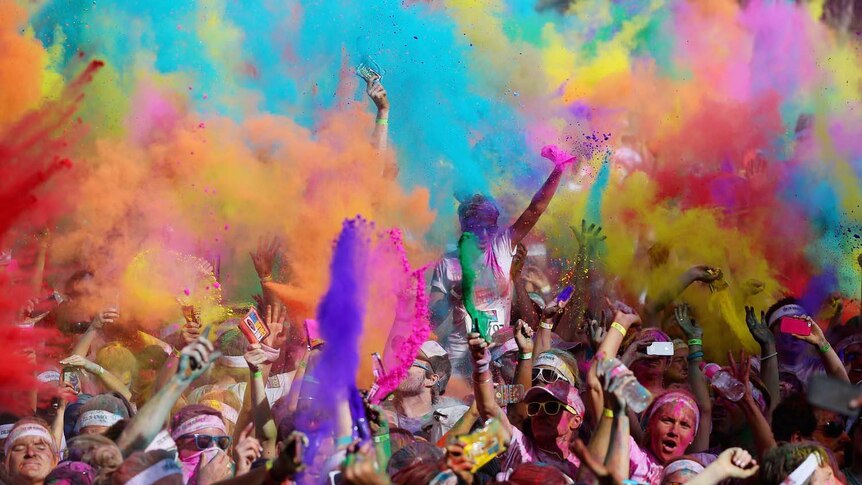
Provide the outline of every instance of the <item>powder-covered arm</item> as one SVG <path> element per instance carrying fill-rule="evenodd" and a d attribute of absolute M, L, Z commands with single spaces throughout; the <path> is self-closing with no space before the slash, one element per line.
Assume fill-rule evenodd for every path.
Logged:
<path fill-rule="evenodd" d="M 197 341 L 184 348 L 179 359 L 178 371 L 140 410 L 131 420 L 117 440 L 117 444 L 125 457 L 136 451 L 143 451 L 161 430 L 169 415 L 175 403 L 192 382 L 204 374 L 221 354 L 214 350 L 213 344 L 208 340 L 209 326 Z"/>
<path fill-rule="evenodd" d="M 536 224 L 549 205 L 560 183 L 565 164 L 560 164 L 555 166 L 553 170 L 543 185 L 535 195 L 527 208 L 515 222 L 511 228 L 511 239 L 513 248 L 524 239 Z"/>

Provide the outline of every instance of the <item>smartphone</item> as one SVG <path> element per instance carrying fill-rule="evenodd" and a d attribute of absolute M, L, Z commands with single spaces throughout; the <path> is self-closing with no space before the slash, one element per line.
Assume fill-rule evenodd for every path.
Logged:
<path fill-rule="evenodd" d="M 823 374 L 815 374 L 810 377 L 808 384 L 808 391 L 807 396 L 809 403 L 814 406 L 848 416 L 855 417 L 859 414 L 859 409 L 850 409 L 849 402 L 862 394 L 862 388 L 855 386 L 851 384 L 828 376 Z"/>
<path fill-rule="evenodd" d="M 260 343 L 270 334 L 270 330 L 261 319 L 256 309 L 251 308 L 246 316 L 242 320 L 238 326 L 250 344 Z"/>
<path fill-rule="evenodd" d="M 356 68 L 356 74 L 367 82 L 371 82 L 380 81 L 384 72 L 382 68 L 372 59 L 370 57 L 366 57 Z"/>
<path fill-rule="evenodd" d="M 674 356 L 674 348 L 672 342 L 653 342 L 647 347 L 646 351 L 647 355 L 654 356 Z"/>
<path fill-rule="evenodd" d="M 518 403 L 524 399 L 525 393 L 524 386 L 520 384 L 509 385 L 504 384 L 496 387 L 495 392 L 495 399 L 499 406 L 505 406 Z"/>
<path fill-rule="evenodd" d="M 329 480 L 330 485 L 340 485 L 345 483 L 342 477 L 342 474 L 340 470 L 334 470 L 329 472 Z"/>
<path fill-rule="evenodd" d="M 808 321 L 800 317 L 792 316 L 785 316 L 780 319 L 779 324 L 781 333 L 794 334 L 804 336 L 810 335 L 812 330 Z"/>

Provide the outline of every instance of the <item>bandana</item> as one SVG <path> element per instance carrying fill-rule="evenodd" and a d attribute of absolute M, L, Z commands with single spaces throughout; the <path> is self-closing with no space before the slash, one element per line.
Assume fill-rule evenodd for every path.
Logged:
<path fill-rule="evenodd" d="M 699 474 L 705 470 L 704 466 L 694 460 L 680 459 L 682 460 L 677 460 L 669 464 L 663 471 L 663 477 L 667 477 L 674 473 L 685 470 L 690 471 L 695 474 Z"/>
<path fill-rule="evenodd" d="M 208 415 L 198 415 L 182 423 L 171 432 L 171 438 L 176 440 L 182 436 L 188 435 L 207 428 L 215 428 L 227 434 L 223 421 L 218 416 Z"/>
<path fill-rule="evenodd" d="M 556 371 L 570 383 L 568 384 L 577 385 L 577 380 L 573 372 L 565 362 L 557 356 L 551 353 L 543 352 L 533 364 L 533 368 L 544 367 L 548 367 L 553 369 Z"/>
<path fill-rule="evenodd" d="M 173 459 L 165 459 L 152 465 L 136 475 L 126 483 L 129 485 L 149 485 L 171 475 L 177 475 L 182 474 L 182 470 Z"/>
<path fill-rule="evenodd" d="M 92 410 L 82 413 L 79 417 L 75 426 L 75 432 L 78 433 L 83 428 L 90 426 L 105 426 L 109 427 L 123 419 L 123 417 L 107 411 L 101 410 Z"/>
<path fill-rule="evenodd" d="M 801 306 L 797 304 L 787 304 L 777 309 L 770 317 L 768 323 L 768 327 L 772 328 L 777 321 L 781 318 L 787 316 L 803 316 L 807 315 L 807 311 Z"/>
<path fill-rule="evenodd" d="M 684 406 L 693 412 L 695 421 L 694 429 L 696 435 L 700 422 L 700 416 L 699 409 L 695 401 L 689 394 L 672 390 L 660 395 L 646 411 L 642 418 L 642 427 L 646 429 L 653 415 L 661 408 L 668 404 L 672 404 Z"/>
<path fill-rule="evenodd" d="M 44 439 L 56 452 L 56 445 L 48 429 L 41 425 L 33 423 L 28 423 L 14 428 L 9 435 L 5 443 L 5 454 L 8 455 L 15 442 L 24 437 L 38 437 Z"/>

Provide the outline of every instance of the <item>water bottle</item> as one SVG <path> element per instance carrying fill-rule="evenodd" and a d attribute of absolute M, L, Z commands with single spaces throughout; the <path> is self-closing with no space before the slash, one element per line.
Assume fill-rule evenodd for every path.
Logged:
<path fill-rule="evenodd" d="M 371 401 L 379 390 L 379 381 L 385 373 L 385 371 L 382 360 L 379 353 L 375 352 L 371 354 L 372 360 L 373 383 L 368 393 L 368 400 Z"/>
<path fill-rule="evenodd" d="M 653 397 L 650 391 L 641 385 L 636 379 L 633 379 L 614 391 L 614 395 L 627 404 L 628 408 L 637 413 L 644 411 L 652 401 Z M 598 363 L 597 372 L 598 376 L 608 375 L 612 379 L 629 370 L 622 362 L 615 358 L 611 359 L 603 360 Z"/>
<path fill-rule="evenodd" d="M 735 378 L 728 372 L 724 370 L 717 363 L 707 363 L 701 362 L 700 367 L 706 378 L 710 380 L 712 386 L 716 388 L 726 398 L 734 402 L 740 401 L 744 395 L 745 389 L 743 384 Z"/>

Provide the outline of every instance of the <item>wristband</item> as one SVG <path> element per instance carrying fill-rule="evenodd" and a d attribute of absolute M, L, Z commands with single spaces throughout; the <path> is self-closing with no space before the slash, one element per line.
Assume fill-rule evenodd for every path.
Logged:
<path fill-rule="evenodd" d="M 688 361 L 691 362 L 695 360 L 700 359 L 704 357 L 704 352 L 702 351 L 698 351 L 690 354 L 687 358 Z"/>
<path fill-rule="evenodd" d="M 777 350 L 776 352 L 775 352 L 764 357 L 761 357 L 761 362 L 763 362 L 773 357 L 776 357 L 778 354 Z"/>
<path fill-rule="evenodd" d="M 257 370 L 253 372 L 253 376 L 255 379 L 257 378 L 261 378 L 263 377 L 263 373 L 261 370 Z"/>
<path fill-rule="evenodd" d="M 602 417 L 613 418 L 614 416 L 614 411 L 610 409 L 607 408 L 603 409 Z"/>
<path fill-rule="evenodd" d="M 623 337 L 625 337 L 627 333 L 627 329 L 619 323 L 617 322 L 613 322 L 610 327 L 614 329 L 615 329 L 621 333 Z"/>
<path fill-rule="evenodd" d="M 374 436 L 372 437 L 374 442 L 377 443 L 389 442 L 390 441 L 390 437 L 389 433 L 386 434 L 378 436 Z"/>
<path fill-rule="evenodd" d="M 818 348 L 819 352 L 824 354 L 828 352 L 831 348 L 830 344 L 828 342 L 821 347 Z"/>
<path fill-rule="evenodd" d="M 381 118 L 376 120 L 376 124 L 379 125 L 384 126 L 388 126 L 388 118 Z"/>
<path fill-rule="evenodd" d="M 351 435 L 347 435 L 341 437 L 336 440 L 336 445 L 338 448 L 345 447 L 349 445 L 353 442 L 353 436 Z"/>
<path fill-rule="evenodd" d="M 273 281 L 273 277 L 270 275 L 263 277 L 260 278 L 260 282 L 264 283 Z"/>
<path fill-rule="evenodd" d="M 541 328 L 549 330 L 553 330 L 554 325 L 550 322 L 541 322 L 539 325 Z"/>
<path fill-rule="evenodd" d="M 703 343 L 701 338 L 691 338 L 693 339 L 689 339 L 687 343 L 689 346 L 693 346 L 695 345 L 702 346 Z"/>
<path fill-rule="evenodd" d="M 480 384 L 483 384 L 488 383 L 492 381 L 492 377 L 488 377 L 487 379 L 483 380 L 477 380 L 476 382 Z M 474 377 L 478 377 L 480 376 L 476 376 Z"/>
<path fill-rule="evenodd" d="M 474 370 L 474 373 L 477 375 L 487 372 L 489 372 L 490 367 L 488 361 L 481 363 L 477 363 L 477 365 Z"/>
<path fill-rule="evenodd" d="M 519 355 L 519 360 L 528 360 L 532 359 L 533 355 L 532 352 L 528 352 Z"/>

